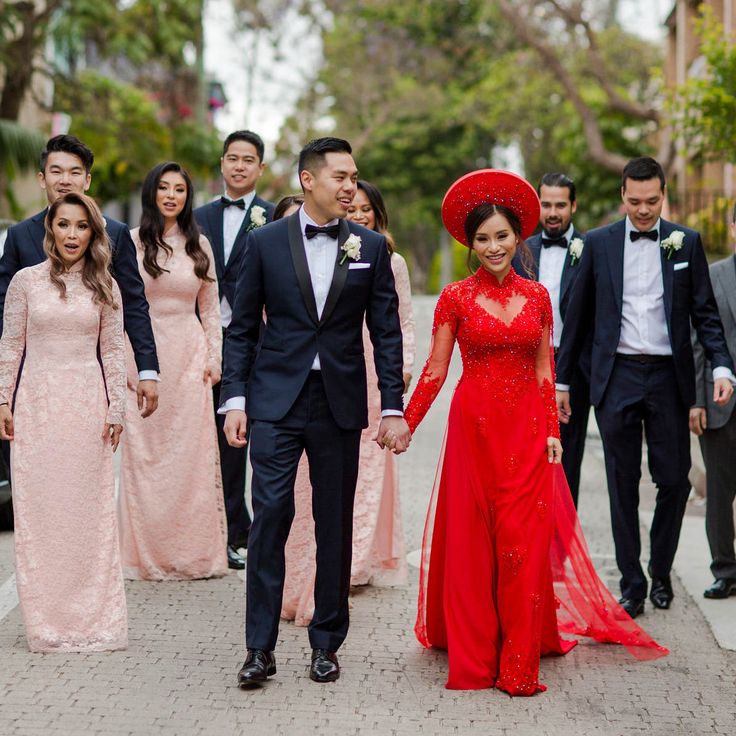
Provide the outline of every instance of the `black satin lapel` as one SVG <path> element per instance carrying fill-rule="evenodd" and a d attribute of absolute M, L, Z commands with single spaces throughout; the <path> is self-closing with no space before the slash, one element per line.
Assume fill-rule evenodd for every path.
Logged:
<path fill-rule="evenodd" d="M 208 217 L 210 225 L 209 230 L 211 234 L 213 242 L 211 244 L 215 258 L 218 260 L 220 266 L 219 273 L 224 274 L 226 265 L 224 255 L 224 237 L 223 220 L 224 208 L 218 203 L 213 203 L 208 212 Z"/>
<path fill-rule="evenodd" d="M 539 243 L 540 244 L 531 244 L 528 246 L 530 252 L 532 256 L 533 266 L 533 272 L 534 280 L 539 281 L 539 271 L 541 255 L 541 237 Z"/>
<path fill-rule="evenodd" d="M 250 215 L 253 204 L 251 202 L 251 206 L 247 209 L 239 230 L 234 241 L 230 256 L 225 266 L 226 271 L 232 263 L 238 263 L 238 252 L 244 248 L 250 224 Z"/>
<path fill-rule="evenodd" d="M 663 283 L 663 296 L 666 316 L 669 323 L 672 311 L 673 291 L 674 269 L 674 263 L 675 253 L 669 259 L 667 256 L 667 249 L 660 247 L 660 256 L 661 260 Z M 674 227 L 669 223 L 662 221 L 660 225 L 660 246 L 662 241 L 672 234 Z"/>
<path fill-rule="evenodd" d="M 34 227 L 32 231 L 31 231 L 33 243 L 37 251 L 38 257 L 40 262 L 46 259 L 46 256 L 44 248 L 45 230 L 45 218 L 49 208 L 47 208 L 33 217 Z"/>
<path fill-rule="evenodd" d="M 288 217 L 288 235 L 290 250 L 298 282 L 308 313 L 315 323 L 319 322 L 315 298 L 313 290 L 306 256 L 298 211 Z"/>
<path fill-rule="evenodd" d="M 609 242 L 606 247 L 609 263 L 609 267 L 615 299 L 619 316 L 619 320 L 622 312 L 623 286 L 623 268 L 625 241 L 626 232 L 624 221 L 620 221 L 609 228 L 610 236 Z"/>
<path fill-rule="evenodd" d="M 347 278 L 349 268 L 348 263 L 350 259 L 345 259 L 341 265 L 340 262 L 345 254 L 342 250 L 342 246 L 351 234 L 346 220 L 342 219 L 340 223 L 336 261 L 332 280 L 320 321 L 323 322 L 327 320 L 334 309 L 344 286 Z"/>

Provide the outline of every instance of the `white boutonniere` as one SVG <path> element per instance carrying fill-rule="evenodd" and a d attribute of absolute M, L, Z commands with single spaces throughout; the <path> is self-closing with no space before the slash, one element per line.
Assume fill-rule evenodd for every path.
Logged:
<path fill-rule="evenodd" d="M 579 238 L 573 238 L 569 244 L 568 249 L 571 259 L 570 264 L 573 265 L 575 264 L 576 260 L 580 259 L 584 248 L 584 243 L 583 239 Z"/>
<path fill-rule="evenodd" d="M 343 264 L 347 258 L 349 258 L 355 261 L 360 260 L 361 250 L 361 238 L 355 234 L 351 234 L 340 248 L 345 252 L 342 258 L 339 262 L 339 266 Z"/>
<path fill-rule="evenodd" d="M 247 231 L 260 227 L 267 224 L 266 211 L 262 206 L 255 205 L 250 208 L 250 222 Z"/>
<path fill-rule="evenodd" d="M 683 231 L 675 230 L 666 238 L 660 241 L 661 247 L 667 251 L 666 257 L 670 259 L 675 252 L 681 249 L 684 242 L 685 234 Z"/>

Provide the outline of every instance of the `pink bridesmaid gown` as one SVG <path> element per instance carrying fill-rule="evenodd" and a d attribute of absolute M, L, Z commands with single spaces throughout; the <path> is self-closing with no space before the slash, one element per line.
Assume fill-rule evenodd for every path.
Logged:
<path fill-rule="evenodd" d="M 185 237 L 176 225 L 163 236 L 174 252 L 165 260 L 158 254 L 166 271 L 154 280 L 142 266 L 143 252 L 137 229 L 131 233 L 136 245 L 140 272 L 144 282 L 160 366 L 159 405 L 155 413 L 143 420 L 137 408 L 135 390 L 127 390 L 127 426 L 122 443 L 123 449 L 119 500 L 120 532 L 124 574 L 130 579 L 181 580 L 220 576 L 227 573 L 225 512 L 210 383 L 202 381 L 206 366 L 220 371 L 222 337 L 217 283 L 201 281 L 194 272 L 194 263 L 185 251 Z M 199 242 L 210 260 L 210 276 L 214 278 L 214 260 L 209 243 L 203 235 Z M 133 353 L 128 343 L 128 375 L 136 375 Z"/>
<path fill-rule="evenodd" d="M 125 355 L 121 296 L 113 283 L 117 309 L 97 304 L 81 277 L 81 261 L 62 277 L 68 289 L 64 300 L 50 280 L 49 261 L 19 271 L 10 283 L 5 303 L 3 336 L 0 345 L 0 401 L 11 403 L 24 349 L 25 359 L 18 384 L 14 416 L 15 438 L 11 444 L 17 587 L 29 648 L 38 652 L 101 651 L 123 649 L 127 647 L 127 613 L 118 541 L 111 446 L 103 441 L 104 423 L 123 423 L 125 399 Z"/>
<path fill-rule="evenodd" d="M 373 441 L 381 418 L 380 401 L 372 347 L 368 331 L 364 325 L 364 343 L 368 391 L 369 426 L 361 434 L 360 463 L 354 505 L 351 585 L 401 585 L 407 580 L 407 569 L 395 457 L 392 453 L 383 450 Z M 311 493 L 306 456 L 302 456 L 295 485 L 295 516 L 286 548 L 286 572 L 281 617 L 306 627 L 311 620 L 314 606 L 313 597 L 316 549 L 311 511 Z M 412 373 L 415 350 L 415 336 L 409 276 L 406 261 L 395 252 L 390 259 L 395 279 L 403 341 L 404 373 Z"/>

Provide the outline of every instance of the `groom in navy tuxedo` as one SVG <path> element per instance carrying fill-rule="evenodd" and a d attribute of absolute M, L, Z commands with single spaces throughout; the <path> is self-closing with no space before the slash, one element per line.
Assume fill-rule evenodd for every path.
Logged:
<path fill-rule="evenodd" d="M 212 245 L 219 290 L 223 335 L 225 339 L 231 321 L 237 275 L 239 271 L 248 232 L 271 221 L 275 205 L 257 196 L 256 185 L 264 170 L 264 142 L 256 133 L 246 130 L 234 131 L 226 138 L 220 163 L 226 195 L 194 210 L 194 217 Z M 225 438 L 223 429 L 224 417 L 218 414 L 216 420 L 228 533 L 227 558 L 231 569 L 243 569 L 246 563 L 237 548 L 247 547 L 251 520 L 245 502 L 246 468 L 246 448 L 231 447 Z M 220 383 L 213 386 L 215 412 L 220 405 Z"/>
<path fill-rule="evenodd" d="M 252 492 L 254 515 L 249 541 L 247 567 L 246 635 L 247 657 L 237 677 L 241 688 L 260 684 L 277 671 L 274 658 L 285 573 L 284 549 L 294 514 L 294 484 L 300 455 L 305 451 L 309 462 L 316 544 L 315 609 L 309 629 L 312 657 L 309 677 L 316 682 L 336 681 L 340 673 L 336 652 L 347 635 L 354 495 L 357 478 L 361 430 L 368 425 L 366 372 L 362 338 L 364 319 L 372 340 L 383 414 L 376 438 L 379 444 L 400 453 L 408 447 L 411 435 L 403 416 L 402 340 L 395 287 L 385 237 L 343 219 L 356 192 L 357 172 L 348 141 L 325 137 L 308 143 L 299 156 L 299 175 L 305 198 L 303 207 L 293 215 L 250 232 L 235 291 L 233 318 L 226 339 L 221 411 L 226 411 L 225 432 L 231 446 L 244 447 L 246 440 L 246 410 L 250 424 L 250 454 L 253 471 Z M 260 346 L 256 352 L 264 309 L 267 317 Z"/>
<path fill-rule="evenodd" d="M 574 227 L 572 219 L 577 208 L 576 187 L 572 179 L 562 173 L 547 173 L 542 177 L 537 192 L 540 198 L 540 223 L 542 230 L 526 240 L 532 259 L 532 274 L 527 273 L 517 254 L 513 263 L 514 268 L 521 276 L 539 281 L 548 289 L 553 310 L 553 334 L 555 354 L 558 350 L 571 290 L 578 274 L 580 261 L 576 249 L 582 241 L 584 235 Z M 562 464 L 575 506 L 577 507 L 580 478 L 590 406 L 589 385 L 591 340 L 588 339 L 574 370 L 570 388 L 570 399 L 572 411 L 569 422 L 560 426 L 563 450 Z"/>
<path fill-rule="evenodd" d="M 621 193 L 627 218 L 588 233 L 567 312 L 557 362 L 558 406 L 562 423 L 570 419 L 569 386 L 586 336 L 592 331 L 591 397 L 603 443 L 617 563 L 621 574 L 621 605 L 633 618 L 643 612 L 648 585 L 640 561 L 641 548 L 638 512 L 642 430 L 647 441 L 649 468 L 658 490 L 650 537 L 650 599 L 655 608 L 668 609 L 673 596 L 670 575 L 689 491 L 690 447 L 688 428 L 689 409 L 695 402 L 695 370 L 690 335 L 691 322 L 714 372 L 713 401 L 724 405 L 732 396 L 733 365 L 724 337 L 699 233 L 660 218 L 667 191 L 663 169 L 653 158 L 643 157 L 631 160 L 624 168 Z"/>
<path fill-rule="evenodd" d="M 112 272 L 121 292 L 125 330 L 130 341 L 139 373 L 137 387 L 138 406 L 143 417 L 153 414 L 158 404 L 158 363 L 155 344 L 143 282 L 139 272 L 135 248 L 127 226 L 105 216 L 105 224 L 112 248 Z M 41 154 L 40 167 L 37 177 L 49 204 L 68 192 L 83 193 L 89 189 L 91 182 L 91 170 L 94 159 L 93 152 L 82 142 L 72 135 L 60 135 L 50 138 Z M 44 222 L 48 209 L 44 210 L 9 228 L 0 265 L 0 335 L 2 331 L 2 315 L 8 287 L 13 275 L 23 268 L 39 264 L 45 260 L 44 243 L 45 231 Z M 7 443 L 3 443 L 3 453 L 7 451 Z"/>

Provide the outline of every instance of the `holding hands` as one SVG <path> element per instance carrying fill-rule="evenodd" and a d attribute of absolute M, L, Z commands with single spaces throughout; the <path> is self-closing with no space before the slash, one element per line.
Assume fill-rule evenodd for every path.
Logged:
<path fill-rule="evenodd" d="M 411 441 L 411 432 L 404 418 L 400 416 L 387 416 L 382 418 L 376 435 L 374 439 L 381 448 L 386 448 L 398 455 L 406 451 Z"/>
<path fill-rule="evenodd" d="M 8 404 L 2 404 L 0 407 L 0 439 L 11 441 L 14 439 L 14 430 L 12 413 Z"/>

